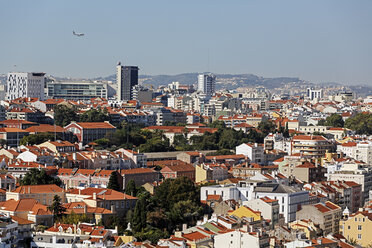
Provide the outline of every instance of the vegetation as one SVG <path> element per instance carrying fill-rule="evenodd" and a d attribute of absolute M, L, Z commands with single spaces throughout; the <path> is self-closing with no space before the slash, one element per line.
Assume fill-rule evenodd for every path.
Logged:
<path fill-rule="evenodd" d="M 53 214 L 55 219 L 61 218 L 64 214 L 66 210 L 66 208 L 62 206 L 61 199 L 58 195 L 55 195 L 53 199 L 52 205 L 48 207 L 48 211 L 49 209 Z"/>
<path fill-rule="evenodd" d="M 33 134 L 26 136 L 24 136 L 20 141 L 20 145 L 37 145 L 47 141 L 50 140 L 54 141 L 56 135 L 53 133 L 48 132 L 44 132 L 42 133 Z M 57 135 L 57 139 L 61 139 L 60 135 L 58 133 Z"/>
<path fill-rule="evenodd" d="M 140 186 L 136 186 L 134 181 L 132 178 L 127 184 L 125 188 L 125 194 L 137 197 L 138 196 L 146 191 L 144 187 Z"/>
<path fill-rule="evenodd" d="M 76 214 L 73 210 L 71 213 L 67 215 L 63 215 L 56 220 L 54 221 L 57 222 L 58 222 L 66 224 L 77 224 L 80 222 L 89 222 L 92 220 L 85 214 Z"/>
<path fill-rule="evenodd" d="M 121 189 L 118 179 L 118 172 L 114 171 L 113 171 L 110 176 L 109 181 L 107 187 L 108 189 L 112 189 L 117 191 L 121 191 Z"/>
<path fill-rule="evenodd" d="M 328 126 L 335 127 L 344 127 L 344 122 L 342 116 L 337 114 L 333 114 L 329 116 L 324 120 L 320 120 L 318 123 L 318 125 Z"/>
<path fill-rule="evenodd" d="M 55 184 L 59 186 L 63 183 L 61 181 L 59 178 L 55 178 L 47 174 L 45 170 L 43 169 L 40 170 L 36 168 L 31 168 L 29 172 L 27 172 L 25 176 L 21 179 L 20 184 L 23 185 L 40 185 L 51 184 Z"/>
<path fill-rule="evenodd" d="M 139 198 L 132 214 L 127 217 L 131 224 L 133 234 L 137 239 L 142 240 L 150 239 L 155 244 L 159 238 L 166 238 L 171 233 L 178 228 L 181 229 L 181 225 L 185 223 L 189 225 L 194 225 L 199 218 L 206 212 L 206 208 L 201 205 L 199 195 L 199 188 L 197 188 L 191 180 L 185 177 L 181 177 L 174 180 L 170 179 L 166 179 L 155 191 L 155 193 L 152 197 L 147 191 L 138 195 Z"/>
<path fill-rule="evenodd" d="M 108 113 L 107 108 L 102 109 L 91 109 L 79 116 L 80 122 L 100 122 L 109 121 L 110 119 L 110 117 Z"/>
<path fill-rule="evenodd" d="M 355 131 L 357 134 L 361 134 L 372 135 L 372 113 L 359 113 L 353 117 L 348 118 L 345 122 L 345 127 Z"/>
<path fill-rule="evenodd" d="M 73 121 L 78 121 L 79 119 L 77 113 L 77 111 L 75 107 L 69 107 L 65 105 L 57 105 L 54 109 L 54 116 L 55 124 L 63 127 L 69 124 Z"/>

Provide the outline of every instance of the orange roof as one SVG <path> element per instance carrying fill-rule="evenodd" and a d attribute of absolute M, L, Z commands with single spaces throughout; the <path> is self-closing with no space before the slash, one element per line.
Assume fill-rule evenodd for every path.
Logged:
<path fill-rule="evenodd" d="M 186 234 L 181 235 L 188 240 L 194 241 L 204 239 L 209 237 L 205 235 L 204 235 L 201 233 L 197 231 L 195 232 L 193 232 Z"/>
<path fill-rule="evenodd" d="M 322 136 L 318 135 L 296 135 L 298 136 L 294 136 L 293 139 L 294 140 L 314 140 L 321 141 L 328 140 Z"/>
<path fill-rule="evenodd" d="M 15 216 L 12 216 L 10 217 L 20 225 L 34 224 L 35 222 L 19 217 Z"/>
<path fill-rule="evenodd" d="M 65 131 L 65 129 L 59 126 L 57 126 L 46 124 L 41 124 L 38 126 L 32 126 L 24 130 L 31 133 L 49 132 L 55 132 L 60 133 Z"/>
<path fill-rule="evenodd" d="M 19 133 L 27 133 L 27 131 L 17 128 L 0 128 L 0 132 L 13 133 L 11 132 L 16 133 L 18 132 Z"/>
<path fill-rule="evenodd" d="M 111 124 L 107 122 L 77 122 L 79 123 L 75 123 L 85 129 L 116 129 L 116 127 Z"/>
<path fill-rule="evenodd" d="M 148 168 L 133 168 L 135 169 L 131 169 L 121 170 L 120 173 L 121 175 L 132 174 L 150 173 L 155 173 L 156 171 L 152 169 Z"/>
<path fill-rule="evenodd" d="M 15 190 L 11 191 L 15 193 L 25 194 L 29 194 L 46 193 L 50 193 L 63 192 L 63 189 L 54 184 L 49 184 L 51 185 L 31 185 L 17 187 Z"/>
<path fill-rule="evenodd" d="M 75 194 L 85 195 L 89 195 L 93 196 L 94 192 L 97 196 L 97 198 L 109 200 L 131 199 L 137 199 L 137 197 L 135 197 L 116 191 L 111 189 L 95 188 L 87 188 L 79 191 L 79 189 L 71 189 L 66 193 Z"/>

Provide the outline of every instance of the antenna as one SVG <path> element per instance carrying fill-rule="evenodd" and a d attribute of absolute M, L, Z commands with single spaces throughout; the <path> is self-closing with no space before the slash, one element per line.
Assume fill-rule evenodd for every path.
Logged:
<path fill-rule="evenodd" d="M 209 73 L 210 69 L 210 51 L 208 47 L 207 54 L 207 70 Z"/>

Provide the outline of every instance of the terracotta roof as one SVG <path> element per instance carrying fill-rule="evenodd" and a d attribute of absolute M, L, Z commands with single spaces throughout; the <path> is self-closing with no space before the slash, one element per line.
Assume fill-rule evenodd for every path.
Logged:
<path fill-rule="evenodd" d="M 298 136 L 294 136 L 293 139 L 294 140 L 314 140 L 321 141 L 328 140 L 322 136 L 318 135 L 296 135 Z"/>
<path fill-rule="evenodd" d="M 116 129 L 116 127 L 111 124 L 107 122 L 77 122 L 79 123 L 75 123 L 85 129 Z"/>
<path fill-rule="evenodd" d="M 63 192 L 63 189 L 54 184 L 49 184 L 51 185 L 31 185 L 17 187 L 15 190 L 11 191 L 15 193 L 25 194 L 29 194 L 46 193 L 50 193 Z"/>
<path fill-rule="evenodd" d="M 53 133 L 55 132 L 60 133 L 65 132 L 65 129 L 59 126 L 57 126 L 46 124 L 41 124 L 38 126 L 32 126 L 24 130 L 31 133 L 49 132 Z"/>
<path fill-rule="evenodd" d="M 134 168 L 136 169 L 131 169 L 121 170 L 120 173 L 121 175 L 132 174 L 150 173 L 156 173 L 156 171 L 152 169 L 148 168 Z"/>
<path fill-rule="evenodd" d="M 197 231 L 195 232 L 193 232 L 186 234 L 181 235 L 188 240 L 195 241 L 208 238 L 208 236 L 204 235 L 201 233 Z"/>

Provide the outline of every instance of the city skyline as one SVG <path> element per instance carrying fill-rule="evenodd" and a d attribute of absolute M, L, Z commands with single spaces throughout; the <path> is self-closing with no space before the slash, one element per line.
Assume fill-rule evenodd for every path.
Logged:
<path fill-rule="evenodd" d="M 281 1 L 282 2 L 236 1 L 231 3 L 206 1 L 202 2 L 173 3 L 169 1 L 160 1 L 156 3 L 145 1 L 141 3 L 105 1 L 54 2 L 42 1 L 1 2 L 0 6 L 4 11 L 0 18 L 0 26 L 5 34 L 2 40 L 2 52 L 3 58 L 0 62 L 0 73 L 6 73 L 10 71 L 42 71 L 55 76 L 85 78 L 103 77 L 115 74 L 114 66 L 119 60 L 125 65 L 135 64 L 141 67 L 141 75 L 176 74 L 190 72 L 212 72 L 216 74 L 225 74 L 250 73 L 265 77 L 296 77 L 313 82 L 337 82 L 347 84 L 372 84 L 371 63 L 368 56 L 372 53 L 372 37 L 369 27 L 372 3 L 366 1 L 350 2 L 345 1 L 313 2 Z M 72 30 L 86 34 L 82 37 L 77 37 L 72 34 Z"/>

